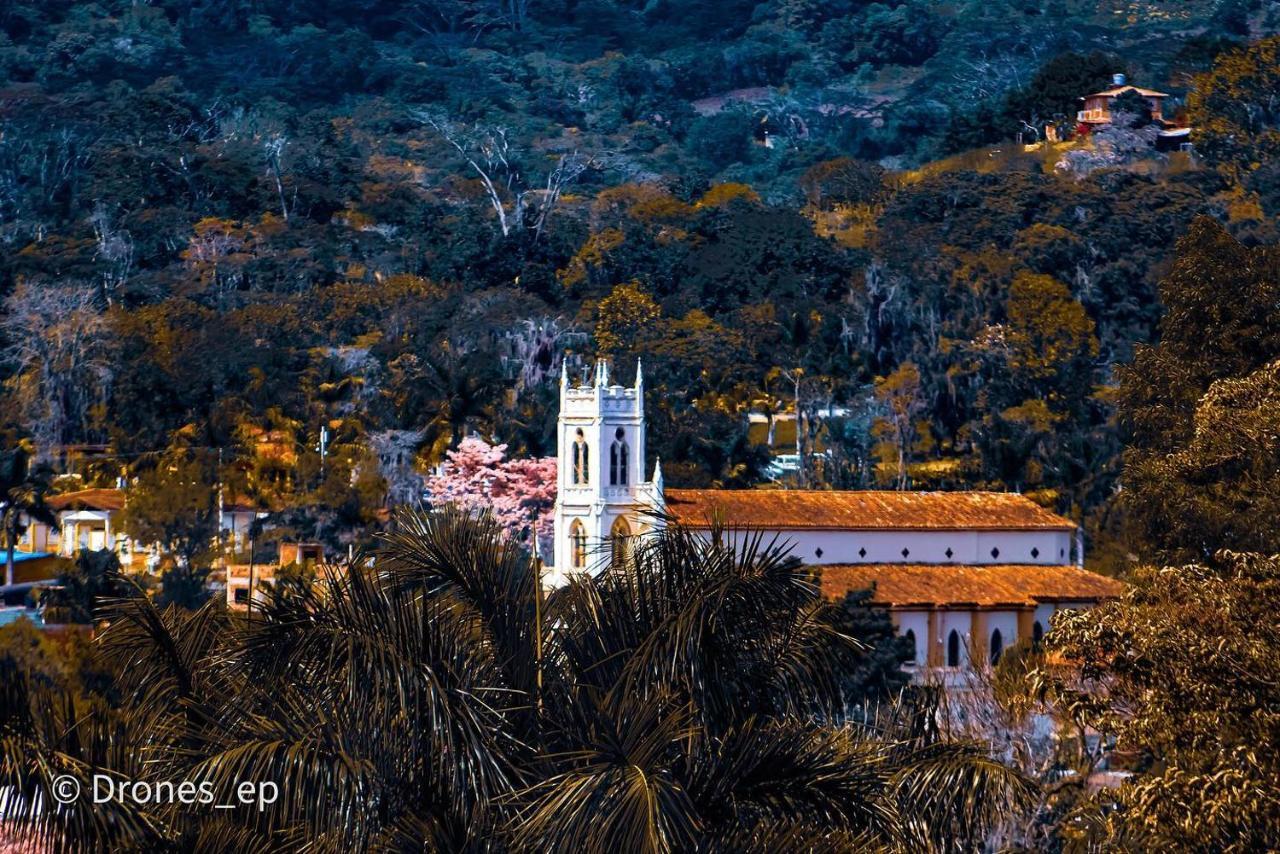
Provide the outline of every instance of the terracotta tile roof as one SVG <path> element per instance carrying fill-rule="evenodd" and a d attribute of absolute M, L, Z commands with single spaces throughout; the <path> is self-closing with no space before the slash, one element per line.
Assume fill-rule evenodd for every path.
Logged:
<path fill-rule="evenodd" d="M 242 493 L 229 493 L 224 496 L 223 505 L 224 512 L 253 512 L 257 513 L 268 512 L 273 512 L 279 509 L 279 502 L 270 499 L 254 498 Z"/>
<path fill-rule="evenodd" d="M 945 565 L 903 564 L 849 564 L 821 566 L 821 586 L 824 596 L 833 599 L 842 598 L 847 592 L 875 587 L 874 603 L 898 608 L 969 605 L 975 607 L 1028 606 L 1044 602 L 1084 602 L 1115 598 L 1124 591 L 1122 582 L 1074 566 L 1058 565 Z"/>
<path fill-rule="evenodd" d="M 784 530 L 811 529 L 842 530 L 1075 530 L 1075 523 L 1047 510 L 1020 494 L 988 492 L 806 491 L 802 490 L 693 490 L 665 489 L 667 512 L 687 527 L 706 527 L 713 518 L 723 519 L 727 525 Z"/>
<path fill-rule="evenodd" d="M 1168 97 L 1168 93 L 1143 88 L 1132 85 L 1123 85 L 1098 92 L 1089 94 L 1084 98 L 1107 97 L 1115 97 L 1127 91 L 1135 91 L 1140 95 L 1146 97 Z"/>
<path fill-rule="evenodd" d="M 111 488 L 91 488 L 50 497 L 46 503 L 55 511 L 84 509 L 102 511 L 118 511 L 124 508 L 125 494 L 122 490 Z"/>

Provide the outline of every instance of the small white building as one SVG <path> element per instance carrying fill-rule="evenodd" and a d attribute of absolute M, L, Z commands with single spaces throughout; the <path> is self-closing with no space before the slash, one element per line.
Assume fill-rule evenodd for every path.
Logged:
<path fill-rule="evenodd" d="M 245 496 L 237 495 L 223 502 L 221 510 L 220 525 L 222 533 L 222 544 L 225 550 L 235 555 L 245 552 L 249 549 L 253 539 L 252 527 L 255 521 L 267 518 L 270 513 Z"/>
<path fill-rule="evenodd" d="M 599 362 L 589 384 L 575 385 L 562 373 L 557 439 L 559 480 L 554 523 L 554 559 L 546 583 L 559 585 L 572 573 L 599 572 L 634 537 L 669 519 L 696 530 L 723 524 L 732 538 L 735 529 L 761 533 L 782 543 L 807 564 L 822 567 L 822 592 L 834 600 L 853 590 L 875 588 L 873 602 L 889 610 L 899 631 L 915 640 L 917 668 L 968 668 L 971 655 L 992 659 L 1019 640 L 1039 638 L 1056 609 L 1088 606 L 1120 594 L 1121 584 L 1083 569 L 1083 541 L 1078 525 L 1017 493 L 779 490 L 712 490 L 664 489 L 659 462 L 650 480 L 643 480 L 645 444 L 643 381 L 639 364 L 633 387 L 611 384 L 608 363 Z"/>
<path fill-rule="evenodd" d="M 34 547 L 56 553 L 64 557 L 73 557 L 83 550 L 96 551 L 106 549 L 116 552 L 123 567 L 130 568 L 137 562 L 139 567 L 146 556 L 145 547 L 133 541 L 124 533 L 121 516 L 125 503 L 125 494 L 123 490 L 111 488 L 89 488 L 50 497 L 46 503 L 58 516 L 59 525 L 56 530 L 40 522 L 29 522 L 25 536 Z"/>

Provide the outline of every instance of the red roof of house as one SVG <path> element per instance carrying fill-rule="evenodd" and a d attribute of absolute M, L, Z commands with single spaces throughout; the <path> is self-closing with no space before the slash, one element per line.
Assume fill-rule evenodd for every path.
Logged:
<path fill-rule="evenodd" d="M 124 508 L 125 494 L 121 489 L 107 488 L 89 488 L 50 497 L 46 502 L 54 511 L 73 510 L 119 511 Z"/>
<path fill-rule="evenodd" d="M 707 527 L 714 518 L 732 526 L 785 530 L 1075 530 L 1075 523 L 1046 509 L 1021 494 L 986 492 L 811 491 L 807 490 L 703 490 L 665 489 L 666 511 L 678 522 L 688 527 Z"/>
<path fill-rule="evenodd" d="M 1160 92 L 1131 85 L 1121 85 L 1099 92 L 1093 93 L 1083 97 L 1087 98 L 1104 97 L 1116 97 L 1127 91 L 1135 91 L 1139 94 L 1145 97 L 1169 97 L 1167 93 Z"/>
<path fill-rule="evenodd" d="M 252 512 L 257 513 L 270 512 L 276 509 L 277 502 L 254 498 L 242 493 L 228 493 L 224 498 L 222 507 L 225 512 Z"/>
<path fill-rule="evenodd" d="M 897 608 L 950 606 L 993 607 L 999 606 L 1022 607 L 1045 603 L 1094 602 L 1119 597 L 1125 588 L 1121 582 L 1074 566 L 1058 565 L 1026 565 L 849 564 L 820 566 L 822 594 L 830 599 L 839 599 L 849 592 L 875 587 L 873 603 Z"/>

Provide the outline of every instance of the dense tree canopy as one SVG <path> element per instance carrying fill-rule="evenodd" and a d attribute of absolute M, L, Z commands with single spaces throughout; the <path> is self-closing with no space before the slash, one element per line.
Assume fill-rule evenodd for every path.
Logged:
<path fill-rule="evenodd" d="M 1275 521 L 1280 508 L 1280 371 L 1280 257 L 1274 247 L 1247 248 L 1211 219 L 1199 218 L 1179 243 L 1177 260 L 1159 288 L 1166 308 L 1158 344 L 1138 347 L 1135 360 L 1121 372 L 1117 407 L 1127 433 L 1120 506 L 1129 524 L 1125 542 L 1146 561 L 1128 575 L 1129 589 L 1119 601 L 1055 619 L 1043 652 L 1032 656 L 1024 688 L 1033 703 L 1098 734 L 1114 766 L 1133 772 L 1115 787 L 1087 793 L 1054 820 L 1059 838 L 1092 848 L 1143 850 L 1169 848 L 1242 852 L 1273 847 L 1280 832 L 1280 773 L 1274 751 L 1258 748 L 1280 740 L 1277 610 L 1280 605 L 1280 546 Z"/>
<path fill-rule="evenodd" d="M 199 456 L 205 488 L 229 482 L 301 535 L 340 547 L 368 540 L 390 505 L 412 501 L 426 471 L 472 433 L 520 458 L 551 452 L 556 376 L 602 355 L 649 364 L 651 448 L 673 485 L 757 485 L 769 453 L 749 437 L 746 412 L 800 413 L 804 459 L 796 479 L 811 486 L 1011 487 L 1087 521 L 1114 495 L 1120 444 L 1111 407 L 1115 370 L 1158 333 L 1160 280 L 1194 216 L 1211 215 L 1249 245 L 1275 241 L 1276 188 L 1266 98 L 1274 40 L 1187 36 L 1222 4 L 1190 3 L 1176 16 L 1062 5 L 763 2 L 640 5 L 614 2 L 107 3 L 7 3 L 0 12 L 0 65 L 8 80 L 0 110 L 0 271 L 3 419 L 52 460 L 69 448 L 99 448 L 80 476 L 100 485 L 149 477 L 177 446 Z M 1075 140 L 1026 152 L 1011 138 L 1042 139 L 1046 121 L 1068 126 L 1077 99 L 1117 70 L 1174 93 L 1165 110 L 1206 128 L 1201 159 L 1141 150 L 1116 160 Z M 919 412 L 895 429 L 878 386 L 909 363 L 918 375 Z M 1269 33 L 1275 16 L 1244 3 L 1248 33 Z"/>
<path fill-rule="evenodd" d="M 101 615 L 111 623 L 97 645 L 97 660 L 115 674 L 111 693 L 70 694 L 63 684 L 45 684 L 0 653 L 0 785 L 23 796 L 6 807 L 11 830 L 27 841 L 78 848 L 290 850 L 303 838 L 325 849 L 728 851 L 971 848 L 1028 802 L 1032 786 L 973 743 L 940 738 L 929 705 L 851 721 L 845 712 L 888 687 L 887 648 L 874 659 L 854 639 L 882 644 L 885 623 L 846 603 L 843 635 L 831 623 L 810 569 L 755 535 L 737 549 L 673 528 L 638 546 L 624 564 L 543 597 L 536 564 L 491 520 L 456 511 L 404 517 L 374 557 L 326 572 L 321 584 L 276 597 L 247 620 L 209 604 L 198 611 L 160 610 L 146 596 L 114 602 Z M 263 809 L 215 810 L 128 798 L 42 811 L 39 796 L 59 773 L 73 775 L 88 792 L 93 773 L 151 784 L 174 778 L 205 783 L 227 799 L 240 781 L 276 781 L 280 798 Z"/>
<path fill-rule="evenodd" d="M 1125 503 L 1135 528 L 1135 542 L 1160 559 L 1210 561 L 1218 549 L 1280 553 L 1280 538 L 1274 521 L 1280 414 L 1276 408 L 1276 364 L 1280 357 L 1280 254 L 1274 246 L 1251 249 L 1240 244 L 1215 223 L 1202 218 L 1180 243 L 1177 261 L 1160 288 L 1168 312 L 1160 325 L 1160 344 L 1139 349 L 1134 363 L 1122 372 L 1120 412 L 1132 436 L 1125 458 Z"/>

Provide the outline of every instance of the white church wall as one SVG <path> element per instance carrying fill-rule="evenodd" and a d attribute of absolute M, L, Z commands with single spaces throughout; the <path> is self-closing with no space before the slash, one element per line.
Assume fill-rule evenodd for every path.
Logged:
<path fill-rule="evenodd" d="M 914 634 L 915 644 L 915 659 L 910 663 L 911 667 L 924 667 L 927 663 L 927 654 L 929 637 L 928 628 L 928 611 L 907 611 L 892 611 L 892 617 L 899 635 L 905 636 L 909 630 Z"/>
<path fill-rule="evenodd" d="M 964 668 L 968 666 L 970 658 L 969 653 L 973 643 L 971 636 L 972 620 L 972 612 L 967 610 L 945 610 L 938 613 L 939 639 L 942 652 L 942 665 L 948 666 L 948 654 L 950 633 L 954 630 L 959 638 L 959 667 Z"/>
<path fill-rule="evenodd" d="M 789 544 L 793 554 L 810 564 L 888 563 L 959 564 L 1012 564 L 1016 563 L 1054 565 L 1065 563 L 1070 555 L 1071 533 L 1064 531 L 925 531 L 903 530 L 863 531 L 787 530 L 783 531 L 766 531 L 766 541 L 776 536 L 779 542 Z"/>
<path fill-rule="evenodd" d="M 986 628 L 987 636 L 984 640 L 984 646 L 989 657 L 991 648 L 991 642 L 995 631 L 1000 632 L 1003 649 L 1007 650 L 1020 640 L 1018 636 L 1017 613 L 1013 611 L 989 611 L 986 616 Z"/>
<path fill-rule="evenodd" d="M 645 439 L 644 434 L 643 383 L 639 368 L 633 388 L 610 383 L 607 363 L 596 364 L 591 385 L 582 386 L 570 385 L 567 374 L 562 371 L 557 431 L 558 449 L 557 501 L 555 510 L 552 583 L 563 581 L 566 573 L 576 570 L 597 571 L 608 563 L 609 545 L 615 522 L 621 516 L 627 516 L 632 533 L 638 533 L 638 525 L 633 523 L 635 505 L 651 501 L 652 486 L 644 480 Z M 574 550 L 572 536 L 575 524 L 580 524 L 585 535 L 586 558 L 582 567 L 573 567 Z M 586 466 L 576 466 L 576 454 L 585 446 Z M 616 442 L 618 469 L 612 466 Z"/>
<path fill-rule="evenodd" d="M 1033 617 L 1033 626 L 1037 621 L 1040 625 L 1043 632 L 1048 632 L 1050 627 L 1050 621 L 1057 608 L 1054 604 L 1040 604 L 1035 609 Z"/>

